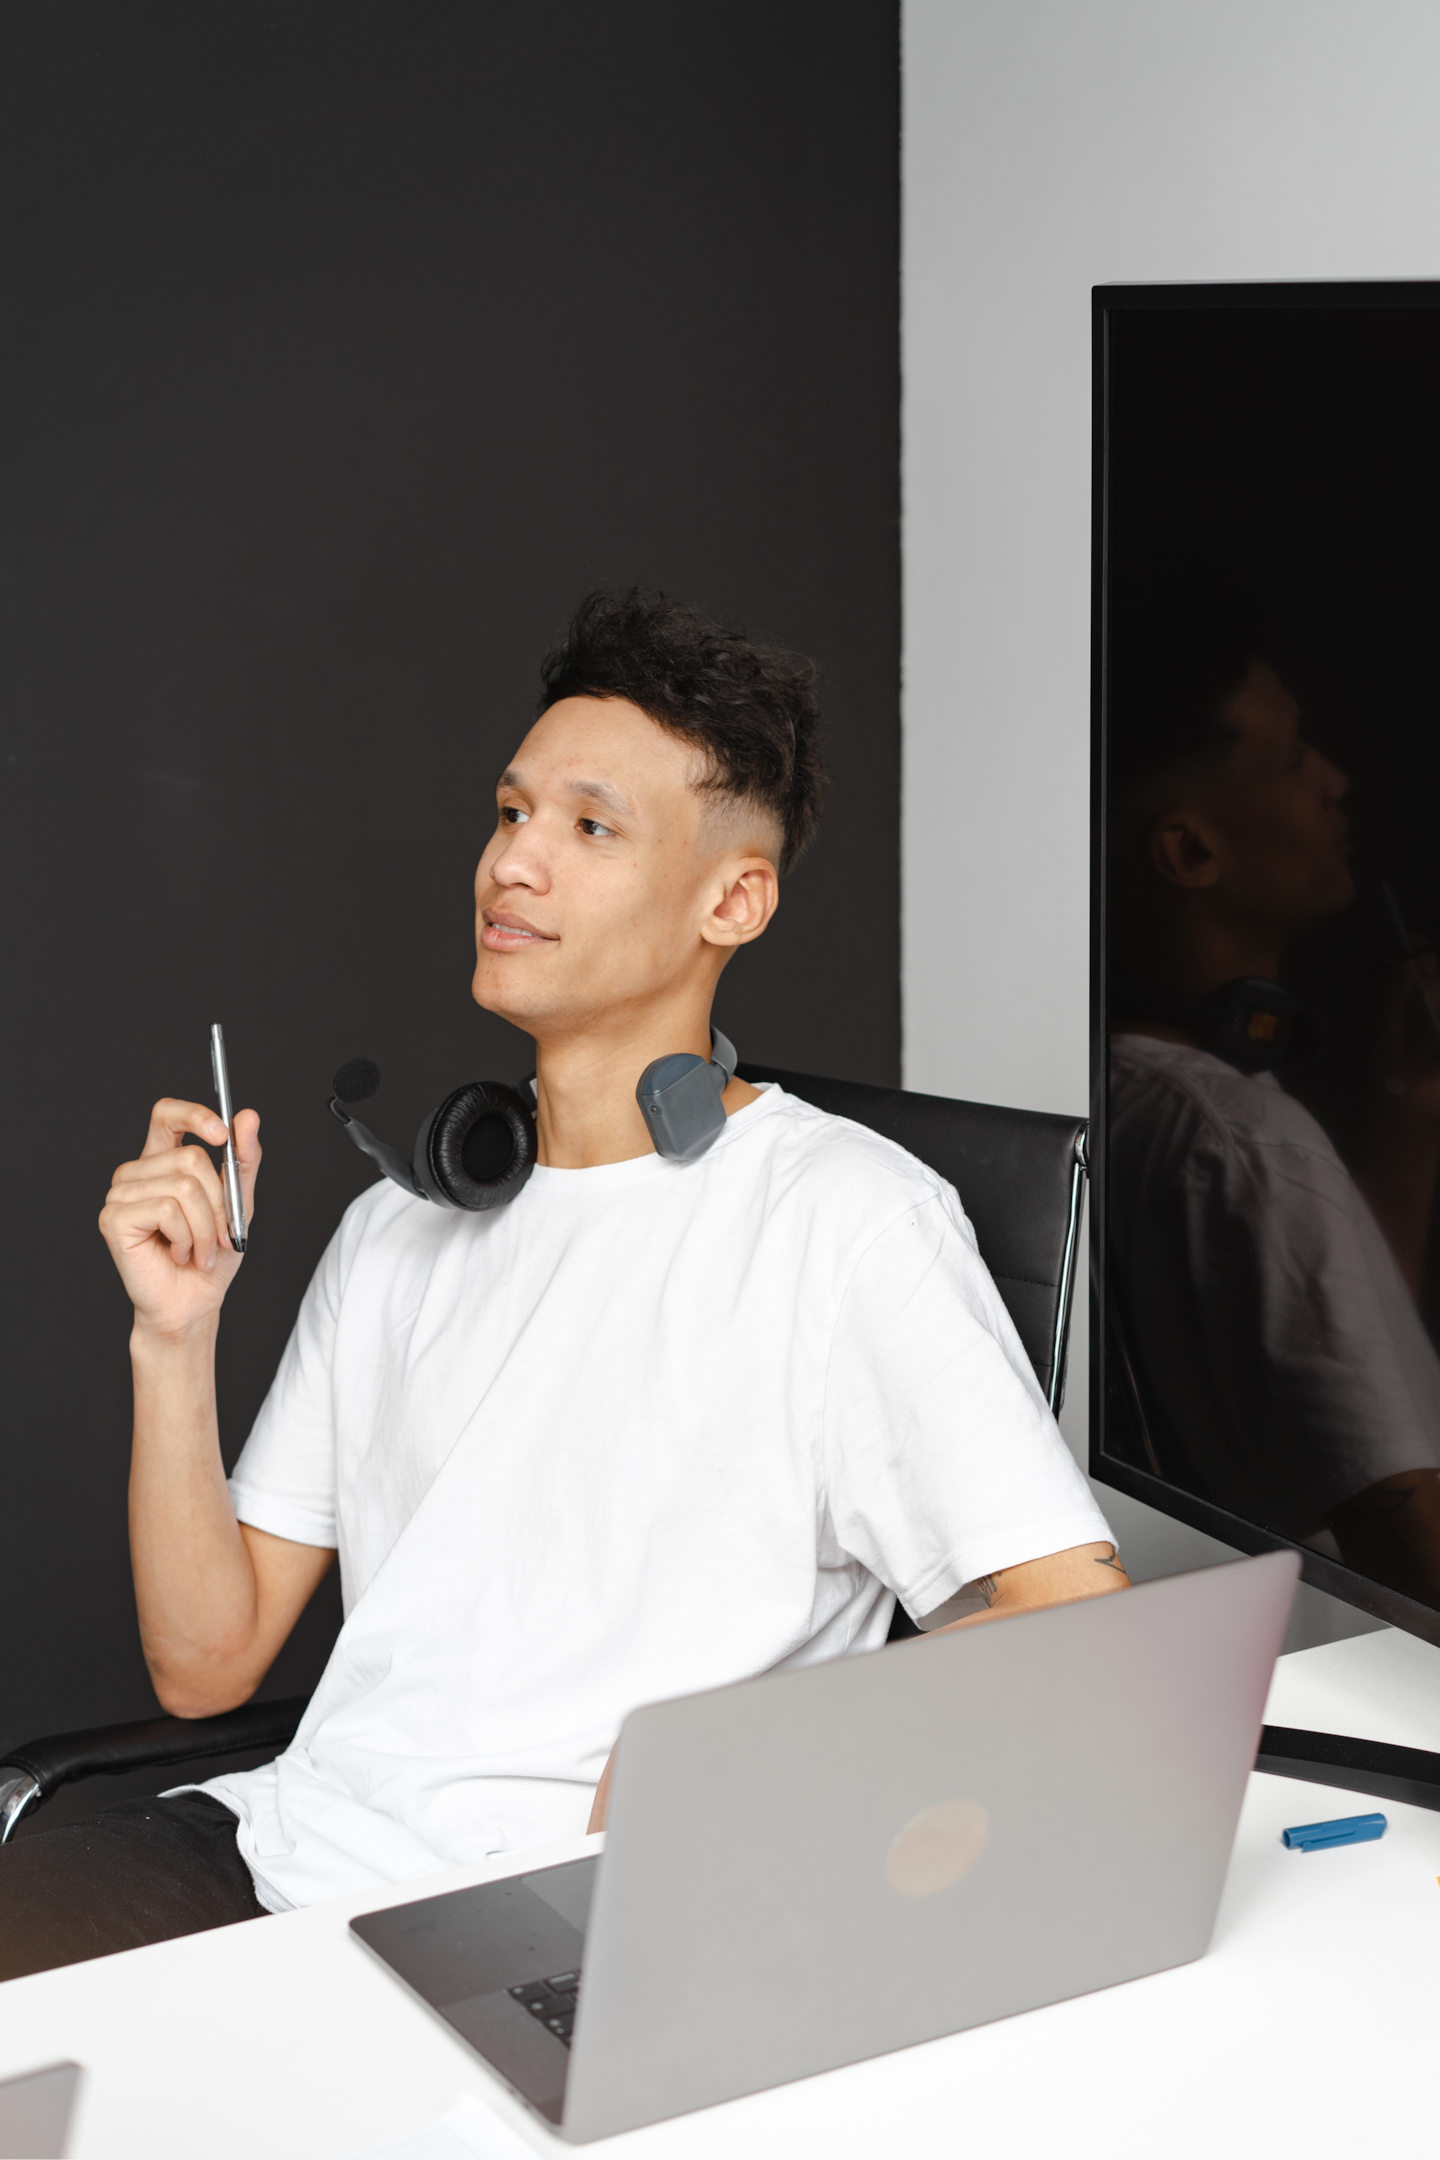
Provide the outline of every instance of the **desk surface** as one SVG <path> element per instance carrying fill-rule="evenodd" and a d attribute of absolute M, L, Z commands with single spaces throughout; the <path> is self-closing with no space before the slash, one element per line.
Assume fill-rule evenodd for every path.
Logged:
<path fill-rule="evenodd" d="M 1170 2160 L 1256 2155 L 1350 2156 L 1365 2149 L 1430 2150 L 1440 2141 L 1433 2066 L 1440 1994 L 1440 1814 L 1385 1803 L 1390 1829 L 1377 1844 L 1306 1855 L 1281 1848 L 1282 1827 L 1351 1811 L 1342 1792 L 1259 1775 L 1251 1780 L 1211 1953 L 1194 1964 L 591 2147 L 627 2160 L 791 2160 L 824 2149 L 828 2160 L 982 2151 L 1083 2160 L 1141 2149 Z M 375 1904 L 373 1894 L 12 1982 L 0 1989 L 0 2077 L 68 2055 L 87 2067 L 71 2148 L 81 2160 L 313 2160 L 345 2154 L 425 2124 L 471 2092 L 552 2156 L 569 2150 L 538 2131 L 441 2024 L 405 1997 L 346 1932 L 348 1917 Z M 1267 1719 L 1440 1749 L 1440 1651 L 1388 1631 L 1290 1655 L 1277 1668 Z M 417 1894 L 482 1878 L 471 1871 L 425 1878 Z M 544 1860 L 571 1858 L 597 1841 L 549 1849 Z"/>

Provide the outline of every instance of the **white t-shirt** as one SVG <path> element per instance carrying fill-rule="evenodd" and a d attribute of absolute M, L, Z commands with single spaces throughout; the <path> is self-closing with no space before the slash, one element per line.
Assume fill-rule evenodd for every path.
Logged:
<path fill-rule="evenodd" d="M 1269 1074 L 1246 1076 L 1207 1052 L 1138 1035 L 1120 1035 L 1110 1045 L 1109 1230 L 1133 1350 L 1168 1459 L 1161 1466 L 1228 1508 L 1313 1544 L 1328 1511 L 1389 1474 L 1440 1465 L 1440 1364 L 1392 1253 L 1358 1187 L 1315 1118 Z"/>
<path fill-rule="evenodd" d="M 595 1785 L 624 1717 L 637 1705 L 883 1643 L 896 1592 L 921 1617 L 979 1575 L 1110 1535 L 1063 1443 L 952 1189 L 897 1146 L 770 1087 L 690 1166 L 649 1156 L 581 1171 L 539 1167 L 511 1205 L 484 1215 L 439 1210 L 382 1181 L 353 1203 L 322 1260 L 230 1488 L 240 1520 L 291 1540 L 338 1547 L 346 1621 L 293 1745 L 273 1765 L 212 1780 L 205 1788 L 233 1809 L 260 1898 L 274 1910 L 395 1883 L 434 1868 L 584 1832 Z"/>

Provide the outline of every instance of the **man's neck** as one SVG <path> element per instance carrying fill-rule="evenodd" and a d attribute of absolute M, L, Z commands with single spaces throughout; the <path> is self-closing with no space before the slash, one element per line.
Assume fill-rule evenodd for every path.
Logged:
<path fill-rule="evenodd" d="M 712 1045 L 708 1007 L 651 1014 L 639 1025 L 587 1028 L 577 1033 L 536 1041 L 536 1067 L 538 1160 L 542 1166 L 571 1169 L 590 1168 L 652 1154 L 653 1142 L 636 1100 L 636 1086 L 645 1068 L 658 1057 L 683 1051 L 709 1057 Z M 723 1101 L 728 1116 L 756 1099 L 758 1091 L 736 1077 L 725 1089 Z"/>

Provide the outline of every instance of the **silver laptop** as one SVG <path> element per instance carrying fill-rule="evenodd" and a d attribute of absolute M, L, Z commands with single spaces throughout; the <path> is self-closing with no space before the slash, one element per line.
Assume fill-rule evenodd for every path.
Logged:
<path fill-rule="evenodd" d="M 61 2062 L 0 2082 L 0 2160 L 61 2160 L 67 2149 L 68 2133 L 81 2071 L 74 2062 Z"/>
<path fill-rule="evenodd" d="M 354 1933 L 526 2103 L 569 2141 L 586 2142 L 1198 1958 L 1207 1948 L 1299 1567 L 1286 1551 L 644 1708 L 623 1727 L 604 1854 L 361 1916 Z"/>

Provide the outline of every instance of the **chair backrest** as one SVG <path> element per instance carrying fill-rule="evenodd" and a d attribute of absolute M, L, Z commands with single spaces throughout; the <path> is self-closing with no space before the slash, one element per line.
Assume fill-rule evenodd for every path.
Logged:
<path fill-rule="evenodd" d="M 954 1186 L 976 1233 L 978 1244 L 1053 1410 L 1062 1404 L 1084 1185 L 1086 1120 L 946 1098 L 747 1065 L 739 1069 L 748 1081 L 771 1080 L 820 1109 L 856 1121 L 899 1144 Z"/>

